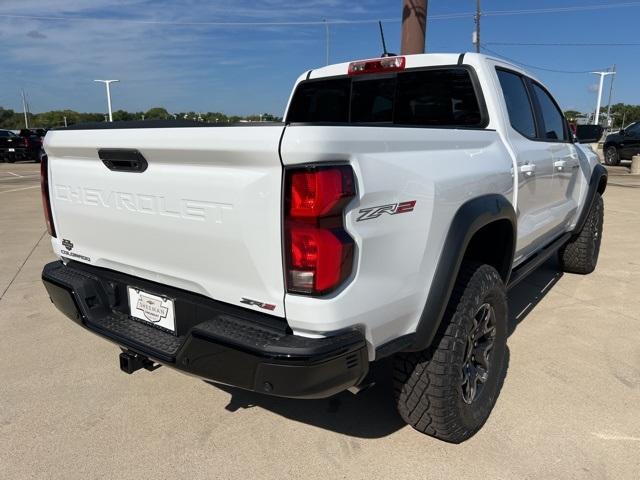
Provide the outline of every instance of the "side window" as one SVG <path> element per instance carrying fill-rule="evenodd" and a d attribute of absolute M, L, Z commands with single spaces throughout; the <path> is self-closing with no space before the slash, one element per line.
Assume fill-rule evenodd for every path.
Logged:
<path fill-rule="evenodd" d="M 533 87 L 534 92 L 539 104 L 544 123 L 544 132 L 542 136 L 545 140 L 564 141 L 568 140 L 565 127 L 564 117 L 549 94 L 541 87 L 534 82 Z"/>
<path fill-rule="evenodd" d="M 627 133 L 628 133 L 635 136 L 640 136 L 640 123 L 635 123 L 626 129 Z"/>
<path fill-rule="evenodd" d="M 514 129 L 523 135 L 530 138 L 536 137 L 536 130 L 533 111 L 529 97 L 523 79 L 520 75 L 503 70 L 497 70 L 498 77 L 502 88 L 511 124 Z"/>

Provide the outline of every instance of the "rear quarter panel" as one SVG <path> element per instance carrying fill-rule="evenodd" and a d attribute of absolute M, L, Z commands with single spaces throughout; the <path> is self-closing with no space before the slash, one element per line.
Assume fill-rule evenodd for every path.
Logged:
<path fill-rule="evenodd" d="M 281 155 L 285 166 L 327 162 L 345 162 L 352 165 L 357 179 L 357 196 L 349 205 L 345 220 L 345 226 L 357 245 L 356 265 L 350 280 L 340 291 L 321 299 L 289 294 L 285 298 L 288 323 L 296 333 L 312 335 L 358 325 L 365 331 L 372 359 L 376 347 L 415 330 L 426 300 L 445 237 L 455 212 L 467 200 L 488 193 L 500 193 L 512 202 L 513 178 L 511 173 L 512 161 L 497 133 L 492 130 L 341 126 L 294 126 L 286 128 L 281 147 Z M 400 215 L 383 214 L 376 218 L 358 221 L 362 209 L 406 201 L 416 201 L 414 211 Z"/>

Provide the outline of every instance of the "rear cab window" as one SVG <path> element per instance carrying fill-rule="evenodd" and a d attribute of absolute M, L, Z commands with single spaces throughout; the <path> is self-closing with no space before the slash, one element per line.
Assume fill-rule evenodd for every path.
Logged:
<path fill-rule="evenodd" d="M 295 91 L 287 117 L 287 123 L 306 123 L 362 125 L 468 128 L 484 128 L 489 123 L 480 91 L 471 68 L 462 66 L 452 66 L 410 70 L 391 74 L 351 77 L 338 77 L 302 81 Z"/>

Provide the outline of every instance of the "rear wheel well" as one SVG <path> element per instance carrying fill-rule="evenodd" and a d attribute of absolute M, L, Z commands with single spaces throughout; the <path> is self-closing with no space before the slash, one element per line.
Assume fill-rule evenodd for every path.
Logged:
<path fill-rule="evenodd" d="M 463 259 L 463 261 L 471 261 L 492 266 L 498 271 L 505 282 L 507 281 L 513 259 L 514 243 L 514 235 L 512 223 L 507 219 L 501 219 L 490 223 L 484 226 L 474 233 L 467 246 Z"/>
<path fill-rule="evenodd" d="M 604 192 L 606 188 L 607 184 L 607 180 L 608 180 L 607 176 L 604 175 L 600 177 L 599 183 L 597 188 L 597 192 L 602 195 Z"/>

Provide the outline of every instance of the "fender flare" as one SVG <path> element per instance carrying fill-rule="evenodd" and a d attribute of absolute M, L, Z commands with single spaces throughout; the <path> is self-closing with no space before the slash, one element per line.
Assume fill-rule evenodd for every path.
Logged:
<path fill-rule="evenodd" d="M 604 194 L 608 180 L 608 173 L 605 167 L 598 163 L 593 169 L 589 183 L 588 188 L 583 207 L 579 215 L 576 225 L 573 230 L 574 236 L 580 233 L 586 221 L 588 215 L 594 203 L 596 197 L 596 193 Z"/>
<path fill-rule="evenodd" d="M 516 214 L 512 205 L 504 196 L 496 194 L 488 194 L 469 200 L 458 209 L 451 222 L 433 278 L 425 306 L 420 318 L 415 334 L 411 335 L 411 343 L 404 351 L 419 351 L 429 347 L 439 328 L 459 271 L 464 256 L 471 239 L 482 227 L 499 220 L 507 220 L 511 223 L 513 230 L 513 243 L 511 251 L 505 253 L 510 256 L 506 264 L 508 268 L 506 272 L 501 272 L 507 285 L 515 252 L 517 221 Z"/>

